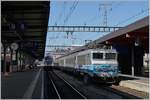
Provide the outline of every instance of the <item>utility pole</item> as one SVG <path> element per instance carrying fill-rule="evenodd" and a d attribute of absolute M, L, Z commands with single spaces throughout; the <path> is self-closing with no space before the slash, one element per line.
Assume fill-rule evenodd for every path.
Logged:
<path fill-rule="evenodd" d="M 107 22 L 108 14 L 108 9 L 109 11 L 108 7 L 112 5 L 111 4 L 107 4 L 103 3 L 101 4 L 99 4 L 99 11 L 104 10 L 103 13 L 104 11 L 103 18 L 103 26 L 107 26 Z"/>

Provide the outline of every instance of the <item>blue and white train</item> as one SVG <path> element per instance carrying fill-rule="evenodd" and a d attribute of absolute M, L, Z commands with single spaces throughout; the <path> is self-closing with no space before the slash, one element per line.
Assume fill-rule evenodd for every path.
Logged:
<path fill-rule="evenodd" d="M 115 49 L 89 49 L 87 50 L 82 51 L 67 55 L 65 55 L 61 57 L 57 58 L 55 62 L 59 64 L 59 67 L 61 67 L 61 69 L 66 70 L 68 71 L 77 73 L 84 76 L 84 82 L 88 83 L 89 79 L 95 79 L 102 80 L 102 82 L 106 82 L 117 83 L 119 82 L 118 75 L 119 72 L 118 67 L 117 57 L 117 53 Z"/>

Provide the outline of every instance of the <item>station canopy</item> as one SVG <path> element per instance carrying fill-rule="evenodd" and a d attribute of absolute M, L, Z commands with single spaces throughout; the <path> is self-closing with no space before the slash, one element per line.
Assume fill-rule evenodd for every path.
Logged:
<path fill-rule="evenodd" d="M 149 16 L 148 16 L 146 17 L 145 17 L 139 20 L 124 27 L 120 29 L 110 33 L 102 37 L 101 37 L 98 39 L 89 43 L 84 46 L 78 48 L 66 54 L 67 55 L 77 52 L 87 49 L 90 47 L 91 48 L 95 46 L 99 47 L 98 46 L 99 44 L 110 45 L 119 45 L 129 47 L 130 45 L 130 47 L 136 44 L 135 43 L 135 42 L 139 42 L 140 45 L 141 43 L 143 47 L 146 52 L 149 52 Z"/>
<path fill-rule="evenodd" d="M 126 26 L 123 28 L 111 33 L 106 35 L 104 37 L 98 38 L 100 39 L 93 41 L 97 43 L 110 44 L 114 44 L 126 46 L 131 46 L 135 45 L 135 42 L 137 42 L 143 46 L 145 48 L 143 49 L 148 49 L 149 47 L 149 16 L 145 17 L 144 18 L 137 21 L 127 26 Z"/>
<path fill-rule="evenodd" d="M 10 45 L 12 43 L 18 43 L 20 47 L 21 51 L 23 51 L 31 55 L 36 58 L 40 58 L 39 59 L 44 57 L 45 48 L 46 38 L 48 23 L 50 7 L 50 2 L 48 1 L 2 1 L 1 6 L 1 16 L 2 32 L 1 37 L 3 45 L 4 44 Z"/>

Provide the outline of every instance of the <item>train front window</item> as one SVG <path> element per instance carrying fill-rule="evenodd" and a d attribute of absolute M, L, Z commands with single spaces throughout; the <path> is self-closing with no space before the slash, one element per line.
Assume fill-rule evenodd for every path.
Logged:
<path fill-rule="evenodd" d="M 103 59 L 103 53 L 93 53 L 93 59 Z"/>
<path fill-rule="evenodd" d="M 116 59 L 116 55 L 117 57 L 116 53 L 106 53 L 105 58 L 106 59 Z"/>

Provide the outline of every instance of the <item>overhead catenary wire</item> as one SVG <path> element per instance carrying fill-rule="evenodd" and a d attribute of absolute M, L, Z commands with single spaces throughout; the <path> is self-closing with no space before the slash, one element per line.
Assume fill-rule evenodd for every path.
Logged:
<path fill-rule="evenodd" d="M 109 3 L 109 8 L 106 9 L 108 9 L 107 13 L 111 11 L 113 11 L 113 9 L 114 9 L 121 5 L 123 3 L 121 1 L 116 3 L 114 2 L 113 1 L 110 5 Z M 96 18 L 98 16 L 96 15 L 89 20 L 88 21 L 90 21 L 90 22 L 95 20 L 99 18 L 100 17 Z M 91 37 L 91 35 L 86 39 L 91 39 L 89 38 L 99 35 L 97 34 L 93 34 Z M 100 7 L 99 9 L 100 6 L 98 4 L 98 12 L 100 12 Z M 104 36 L 104 34 L 100 35 L 103 36 Z M 98 21 L 97 20 L 97 22 L 98 22 Z M 87 22 L 87 21 L 86 21 L 86 22 Z"/>
<path fill-rule="evenodd" d="M 65 15 L 66 6 L 65 8 L 64 6 L 64 17 L 65 17 L 64 20 L 64 26 L 66 24 L 73 13 L 76 8 L 78 4 L 79 0 L 75 0 L 70 8 L 69 12 L 66 14 L 66 18 Z M 66 38 L 67 37 L 66 39 L 69 39 L 69 33 L 67 31 L 66 35 L 67 34 Z M 71 37 L 73 34 L 74 33 L 71 33 Z M 66 3 L 67 2 L 63 3 L 66 4 Z M 65 44 L 65 43 L 64 42 L 64 44 Z"/>
<path fill-rule="evenodd" d="M 54 24 L 54 25 L 58 25 L 59 22 L 61 22 L 61 20 L 64 14 L 64 18 L 65 16 L 66 5 L 68 3 L 65 1 L 64 0 L 62 7 L 63 8 L 59 11 L 61 12 L 59 13 L 57 18 Z"/>
<path fill-rule="evenodd" d="M 64 4 L 63 11 L 64 9 L 63 13 L 64 12 L 63 14 L 65 20 L 65 18 L 66 10 L 67 4 L 66 0 L 65 2 L 64 0 Z M 65 25 L 65 21 L 64 19 L 63 21 L 63 25 Z"/>
<path fill-rule="evenodd" d="M 66 1 L 64 1 L 62 7 L 62 8 L 58 16 L 58 17 L 57 21 L 60 22 L 63 16 L 63 10 L 65 9 L 66 5 Z"/>
<path fill-rule="evenodd" d="M 114 9 L 121 5 L 123 3 L 121 1 L 116 3 L 114 3 L 117 1 L 115 1 L 113 2 L 112 2 L 110 7 L 107 12 L 107 13 L 111 11 L 113 11 L 113 9 Z M 86 23 L 91 22 L 92 22 L 98 20 L 99 20 L 100 17 L 96 14 L 95 16 L 91 17 L 91 18 L 84 21 L 84 23 L 88 24 Z M 97 13 L 101 12 L 100 11 L 99 4 L 98 6 L 98 12 Z M 99 21 L 97 21 L 97 22 L 98 22 Z"/>
<path fill-rule="evenodd" d="M 121 4 L 122 6 L 122 1 L 120 1 L 116 3 L 111 5 L 112 6 L 108 9 L 108 13 L 110 11 L 114 11 L 112 10 L 120 6 Z"/>
<path fill-rule="evenodd" d="M 69 12 L 64 20 L 64 23 L 68 23 L 67 22 L 73 13 L 76 8 L 78 4 L 79 0 L 75 0 L 70 8 Z"/>
<path fill-rule="evenodd" d="M 117 26 L 126 22 L 142 14 L 148 11 L 149 11 L 149 7 L 148 9 L 142 10 L 136 14 L 122 21 L 115 25 L 116 26 Z"/>
<path fill-rule="evenodd" d="M 65 1 L 63 2 L 62 11 L 60 13 L 56 22 L 55 22 L 55 24 L 57 26 L 57 22 L 60 22 L 63 16 L 65 17 L 65 11 L 66 11 L 67 2 Z M 54 43 L 58 40 L 59 41 L 60 33 L 57 33 L 57 34 L 56 33 L 54 34 L 55 37 L 54 38 L 53 41 L 54 41 Z M 64 22 L 63 24 L 65 24 Z M 56 34 L 56 35 L 55 35 Z"/>

